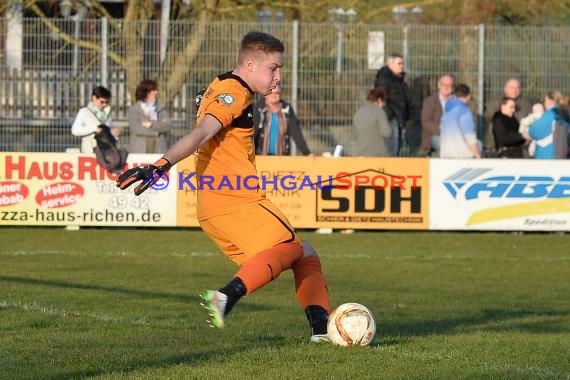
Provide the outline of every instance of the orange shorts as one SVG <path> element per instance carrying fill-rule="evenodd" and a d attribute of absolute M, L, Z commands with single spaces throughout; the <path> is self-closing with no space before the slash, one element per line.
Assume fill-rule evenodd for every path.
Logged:
<path fill-rule="evenodd" d="M 241 266 L 245 264 L 249 259 L 258 253 L 280 243 L 297 241 L 301 243 L 300 239 L 287 219 L 273 203 L 266 199 L 260 202 L 247 204 L 242 208 L 229 214 L 217 216 L 200 221 L 201 228 L 225 254 L 232 261 Z"/>

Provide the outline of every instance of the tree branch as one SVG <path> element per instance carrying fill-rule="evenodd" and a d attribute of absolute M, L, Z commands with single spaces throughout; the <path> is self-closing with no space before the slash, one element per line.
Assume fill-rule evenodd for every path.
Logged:
<path fill-rule="evenodd" d="M 53 32 L 58 35 L 58 37 L 71 44 L 75 44 L 75 45 L 96 51 L 101 52 L 101 46 L 93 42 L 87 41 L 81 39 L 77 39 L 61 30 L 56 24 L 52 22 L 50 18 L 46 17 L 42 10 L 41 10 L 34 1 L 29 7 L 34 13 L 40 17 L 42 22 Z M 124 65 L 125 61 L 122 57 L 113 51 L 109 51 L 108 54 L 111 59 L 121 65 Z"/>

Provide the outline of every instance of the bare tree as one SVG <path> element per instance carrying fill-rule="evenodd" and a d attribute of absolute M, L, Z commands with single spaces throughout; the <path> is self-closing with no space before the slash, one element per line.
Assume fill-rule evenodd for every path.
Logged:
<path fill-rule="evenodd" d="M 122 19 L 114 18 L 99 0 L 72 0 L 72 5 L 87 8 L 87 12 L 94 18 L 106 17 L 113 33 L 120 36 L 122 43 L 115 46 L 111 46 L 107 52 L 109 59 L 125 71 L 128 91 L 132 96 L 137 83 L 143 78 L 144 41 L 147 35 L 149 23 L 157 19 L 158 13 L 154 0 L 129 0 L 125 2 L 124 15 Z M 219 6 L 219 0 L 203 0 L 191 9 L 196 25 L 186 47 L 176 50 L 170 50 L 171 55 L 164 60 L 164 65 L 161 69 L 158 81 L 164 86 L 165 94 L 164 100 L 169 104 L 179 91 L 187 75 L 192 62 L 200 50 L 205 38 L 205 24 L 217 17 L 217 11 L 224 11 Z M 90 40 L 75 36 L 65 31 L 53 18 L 48 16 L 44 2 L 36 0 L 25 0 L 23 4 L 25 9 L 41 19 L 51 32 L 67 43 L 100 53 L 102 49 L 101 45 Z M 181 10 L 188 8 L 184 0 L 174 0 L 174 7 L 177 17 L 184 18 L 189 15 Z M 53 2 L 56 9 L 60 2 Z"/>
<path fill-rule="evenodd" d="M 187 29 L 188 35 L 184 42 L 177 41 L 177 49 L 167 49 L 167 54 L 160 67 L 158 80 L 165 92 L 163 99 L 169 103 L 175 98 L 182 86 L 207 37 L 207 25 L 214 20 L 231 20 L 254 21 L 259 10 L 281 10 L 285 15 L 285 19 L 320 22 L 326 21 L 329 13 L 325 11 L 339 5 L 339 1 L 333 0 L 171 0 L 170 21 L 192 20 L 192 26 Z M 541 0 L 530 0 L 523 2 L 519 0 L 464 0 L 460 1 L 444 0 L 418 0 L 413 4 L 423 6 L 422 22 L 457 24 L 493 24 L 500 20 L 508 24 L 523 24 L 552 23 L 565 19 L 570 12 L 570 7 L 566 1 L 554 2 L 546 8 Z M 143 76 L 145 41 L 150 23 L 160 18 L 160 8 L 155 0 L 125 0 L 122 19 L 114 18 L 101 0 L 65 0 L 76 6 L 85 8 L 92 19 L 105 17 L 112 32 L 120 36 L 121 45 L 109 46 L 108 58 L 126 72 L 128 92 L 132 95 L 137 84 Z M 62 16 L 58 9 L 63 0 L 5 0 L 0 3 L 0 16 L 15 2 L 22 3 L 26 12 L 30 12 L 40 19 L 50 31 L 68 44 L 96 52 L 101 52 L 101 45 L 91 40 L 80 38 L 62 29 L 52 16 Z M 387 5 L 385 0 L 349 0 L 341 2 L 344 8 L 354 8 L 358 14 L 358 22 L 371 22 L 382 23 L 391 22 L 393 5 L 411 6 L 409 2 L 394 1 Z"/>

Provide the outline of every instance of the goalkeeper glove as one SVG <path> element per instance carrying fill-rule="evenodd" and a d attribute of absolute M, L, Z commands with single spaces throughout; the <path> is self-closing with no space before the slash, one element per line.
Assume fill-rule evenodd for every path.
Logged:
<path fill-rule="evenodd" d="M 139 166 L 127 170 L 117 177 L 116 186 L 123 190 L 127 188 L 135 182 L 142 181 L 134 190 L 135 195 L 139 195 L 153 185 L 168 171 L 169 171 L 172 165 L 166 158 L 160 158 L 158 161 L 151 165 Z"/>

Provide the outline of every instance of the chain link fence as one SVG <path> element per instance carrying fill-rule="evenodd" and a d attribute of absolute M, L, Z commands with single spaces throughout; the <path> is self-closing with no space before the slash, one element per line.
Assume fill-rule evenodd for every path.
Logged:
<path fill-rule="evenodd" d="M 70 127 L 77 110 L 88 102 L 93 86 L 106 85 L 112 92 L 113 119 L 125 131 L 121 142 L 128 143 L 127 109 L 134 101 L 131 94 L 135 84 L 142 78 L 159 79 L 160 98 L 165 99 L 176 122 L 170 138 L 171 144 L 195 125 L 194 95 L 217 75 L 233 68 L 240 39 L 249 30 L 267 31 L 282 39 L 286 46 L 285 66 L 283 73 L 283 97 L 294 105 L 310 148 L 317 154 L 332 150 L 336 144 L 344 144 L 347 156 L 353 152 L 352 116 L 373 84 L 377 69 L 368 67 L 370 32 L 382 32 L 383 40 L 380 46 L 386 56 L 394 52 L 403 54 L 414 107 L 418 112 L 408 126 L 407 139 L 409 146 L 403 155 L 412 155 L 419 146 L 421 135 L 419 112 L 423 99 L 435 90 L 438 77 L 445 73 L 453 74 L 457 83 L 467 83 L 475 96 L 471 105 L 478 118 L 479 138 L 486 139 L 483 115 L 486 100 L 501 93 L 505 80 L 512 77 L 520 79 L 524 96 L 532 102 L 541 101 L 549 90 L 556 89 L 567 95 L 570 91 L 570 27 L 493 27 L 477 26 L 324 24 L 290 22 L 278 23 L 215 22 L 207 23 L 171 21 L 165 35 L 159 21 L 130 22 L 102 19 L 50 19 L 47 23 L 37 18 L 23 18 L 20 42 L 15 41 L 7 20 L 0 17 L 0 150 L 60 152 L 79 145 L 79 139 L 71 135 Z M 10 49 L 22 49 L 16 52 L 18 65 L 13 64 L 14 51 Z"/>

